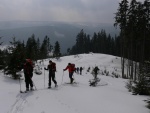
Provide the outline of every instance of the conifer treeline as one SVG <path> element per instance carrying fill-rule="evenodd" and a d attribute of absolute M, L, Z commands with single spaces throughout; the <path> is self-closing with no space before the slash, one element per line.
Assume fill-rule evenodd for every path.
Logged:
<path fill-rule="evenodd" d="M 15 37 L 14 39 L 13 37 L 13 41 L 10 42 L 11 46 L 9 48 L 10 51 L 12 49 L 13 52 L 11 53 L 15 53 L 16 49 L 17 51 L 17 53 L 21 55 L 23 56 L 21 57 L 28 58 L 29 58 L 33 60 L 34 61 L 35 61 L 39 59 L 44 59 L 49 57 L 49 52 L 53 52 L 52 51 L 54 52 L 54 56 L 56 56 L 60 55 L 60 46 L 58 41 L 57 40 L 54 46 L 54 48 L 52 45 L 50 41 L 50 38 L 47 36 L 44 37 L 42 43 L 40 42 L 39 38 L 35 38 L 35 37 L 34 33 L 31 37 L 29 37 L 26 43 L 26 45 L 24 42 L 16 41 Z"/>
<path fill-rule="evenodd" d="M 96 33 L 94 33 L 92 37 L 91 37 L 85 33 L 84 34 L 83 28 L 77 35 L 76 39 L 76 43 L 70 50 L 69 48 L 69 53 L 72 54 L 76 54 L 87 53 L 91 52 L 98 53 L 110 54 L 111 55 L 120 56 L 120 37 L 118 37 L 116 36 L 115 38 L 110 35 L 111 34 L 107 35 L 105 31 L 105 30 L 102 29 L 100 32 Z"/>
<path fill-rule="evenodd" d="M 19 71 L 18 68 L 23 62 L 26 59 L 32 59 L 34 61 L 41 59 L 44 59 L 49 57 L 49 52 L 52 52 L 53 49 L 53 55 L 55 57 L 60 57 L 60 46 L 58 41 L 55 42 L 54 49 L 50 42 L 50 38 L 47 36 L 45 36 L 42 43 L 40 45 L 40 41 L 39 38 L 35 39 L 35 35 L 34 34 L 30 37 L 29 37 L 25 45 L 24 42 L 16 41 L 16 39 L 14 36 L 13 39 L 14 40 L 10 41 L 11 46 L 10 44 L 9 48 L 2 51 L 1 49 L 0 52 L 0 68 L 4 70 L 6 74 L 10 74 L 15 78 L 17 77 L 16 74 L 17 71 Z"/>
<path fill-rule="evenodd" d="M 146 95 L 150 95 L 150 45 L 149 47 L 150 41 L 150 0 L 146 0 L 142 3 L 143 2 L 138 2 L 135 0 L 131 0 L 130 4 L 127 0 L 122 0 L 119 4 L 119 6 L 116 14 L 115 15 L 115 24 L 114 24 L 116 27 L 119 26 L 121 31 L 120 33 L 121 41 L 121 55 L 122 73 L 122 77 L 126 78 L 130 78 L 129 82 L 127 84 L 127 88 L 134 94 Z M 127 72 L 125 72 L 125 67 L 126 69 Z M 150 103 L 149 101 L 148 99 L 148 103 Z"/>
<path fill-rule="evenodd" d="M 115 26 L 119 26 L 121 30 L 120 34 L 121 40 L 121 48 L 122 66 L 122 74 L 124 77 L 130 77 L 135 80 L 137 79 L 137 75 L 136 71 L 137 67 L 137 63 L 139 62 L 139 68 L 141 69 L 143 68 L 141 68 L 145 61 L 150 61 L 150 45 L 149 47 L 150 41 L 150 2 L 149 0 L 145 0 L 142 4 L 142 2 L 138 2 L 135 0 L 131 0 L 130 4 L 128 1 L 129 0 L 122 0 L 119 4 L 119 6 L 116 14 L 115 15 Z M 124 73 L 125 61 L 127 59 L 128 64 L 127 71 L 128 71 L 126 76 L 125 75 Z"/>

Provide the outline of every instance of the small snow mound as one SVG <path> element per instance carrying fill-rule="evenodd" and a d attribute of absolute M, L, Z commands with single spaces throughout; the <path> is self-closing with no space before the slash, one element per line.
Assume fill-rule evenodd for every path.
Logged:
<path fill-rule="evenodd" d="M 104 82 L 101 78 L 101 81 L 96 85 L 99 86 L 105 86 L 109 84 L 105 81 Z"/>

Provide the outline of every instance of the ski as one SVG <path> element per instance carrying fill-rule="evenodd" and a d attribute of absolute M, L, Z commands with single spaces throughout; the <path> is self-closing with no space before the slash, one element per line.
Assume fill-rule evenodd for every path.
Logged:
<path fill-rule="evenodd" d="M 65 82 L 65 84 L 79 84 L 76 82 L 71 83 L 69 82 Z"/>
<path fill-rule="evenodd" d="M 58 85 L 54 87 L 49 87 L 46 89 L 54 89 L 58 88 Z"/>
<path fill-rule="evenodd" d="M 26 91 L 27 90 L 23 91 L 20 91 L 20 93 L 26 93 L 31 92 L 36 90 L 32 90 Z"/>
<path fill-rule="evenodd" d="M 56 86 L 49 88 L 46 89 L 51 90 L 58 90 L 62 87 L 61 86 L 57 86 L 55 87 Z"/>
<path fill-rule="evenodd" d="M 20 91 L 20 93 L 27 93 L 27 91 Z"/>

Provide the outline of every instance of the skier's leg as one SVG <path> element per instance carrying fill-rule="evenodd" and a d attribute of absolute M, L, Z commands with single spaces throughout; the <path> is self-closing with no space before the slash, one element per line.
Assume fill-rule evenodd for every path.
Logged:
<path fill-rule="evenodd" d="M 55 84 L 56 87 L 57 83 L 55 79 L 55 73 L 52 73 L 52 80 Z"/>
<path fill-rule="evenodd" d="M 73 74 L 73 72 L 72 72 L 69 74 L 70 78 L 70 83 L 74 83 L 73 82 L 74 79 L 72 78 Z"/>
<path fill-rule="evenodd" d="M 48 88 L 51 88 L 51 73 L 49 73 L 49 81 Z"/>
<path fill-rule="evenodd" d="M 27 91 L 29 91 L 29 78 L 26 76 L 25 78 L 26 90 Z"/>
<path fill-rule="evenodd" d="M 94 77 L 95 81 L 97 78 L 97 74 L 95 72 L 95 79 Z"/>
<path fill-rule="evenodd" d="M 29 82 L 31 90 L 33 90 L 33 82 L 31 77 L 29 80 Z"/>
<path fill-rule="evenodd" d="M 72 75 L 70 71 L 69 73 L 70 82 L 71 84 L 72 79 Z"/>

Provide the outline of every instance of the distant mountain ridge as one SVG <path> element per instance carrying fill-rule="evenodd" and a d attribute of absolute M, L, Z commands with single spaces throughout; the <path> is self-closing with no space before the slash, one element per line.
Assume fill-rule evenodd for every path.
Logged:
<path fill-rule="evenodd" d="M 46 35 L 49 37 L 52 45 L 57 41 L 59 41 L 61 48 L 61 52 L 66 54 L 67 48 L 72 47 L 75 43 L 77 34 L 83 29 L 85 33 L 91 35 L 89 36 L 93 36 L 93 33 L 96 32 L 96 33 L 102 30 L 103 29 L 105 30 L 107 34 L 111 34 L 111 36 L 114 36 L 118 34 L 118 30 L 113 27 L 113 25 L 107 24 L 95 24 L 77 23 L 70 23 L 52 22 L 0 22 L 0 37 L 4 37 L 0 40 L 4 42 L 4 44 L 9 44 L 9 40 L 10 42 L 12 39 L 12 37 L 16 37 L 16 40 L 25 41 L 34 34 L 35 36 L 35 38 L 39 38 L 41 43 Z"/>

